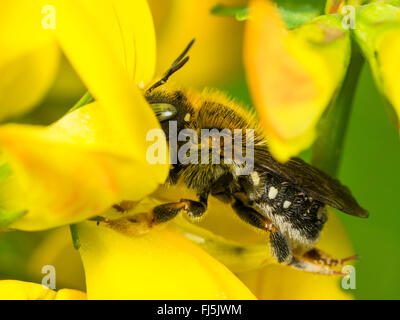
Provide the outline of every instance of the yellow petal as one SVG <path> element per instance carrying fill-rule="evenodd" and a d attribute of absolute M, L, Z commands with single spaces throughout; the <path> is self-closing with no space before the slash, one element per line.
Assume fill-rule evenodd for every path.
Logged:
<path fill-rule="evenodd" d="M 109 116 L 108 121 L 113 122 L 123 135 L 132 139 L 131 146 L 132 151 L 139 157 L 145 158 L 146 150 L 149 144 L 146 140 L 146 135 L 149 130 L 159 127 L 158 121 L 141 94 L 131 80 L 123 62 L 124 50 L 127 46 L 123 44 L 121 33 L 117 39 L 118 24 L 122 23 L 122 19 L 118 19 L 114 11 L 120 12 L 126 6 L 128 11 L 123 15 L 131 13 L 135 17 L 140 14 L 144 14 L 144 0 L 131 2 L 125 1 L 86 1 L 82 2 L 76 1 L 55 0 L 50 2 L 55 5 L 57 12 L 57 23 L 56 34 L 67 56 L 91 92 L 105 109 Z M 153 30 L 142 28 L 135 24 L 135 34 L 141 32 L 143 37 L 154 37 Z M 147 50 L 142 54 L 149 58 L 141 64 L 153 64 L 154 52 Z M 153 169 L 158 170 L 164 175 L 168 166 L 158 166 Z M 135 41 L 134 33 L 127 35 L 126 41 Z M 136 51 L 148 49 L 135 47 Z M 117 111 L 114 106 L 118 106 Z"/>
<path fill-rule="evenodd" d="M 197 244 L 220 262 L 224 264 L 232 271 L 236 273 L 258 299 L 346 299 L 351 298 L 351 292 L 342 291 L 340 287 L 340 277 L 320 275 L 299 271 L 283 265 L 279 265 L 271 255 L 268 240 L 268 234 L 250 226 L 239 219 L 230 206 L 212 197 L 209 199 L 207 215 L 200 221 L 193 224 L 188 222 L 184 217 L 177 217 L 171 222 L 172 226 L 186 237 Z M 338 258 L 348 257 L 354 254 L 351 243 L 345 230 L 334 211 L 328 208 L 329 218 L 322 232 L 321 238 L 316 247 Z M 195 195 L 191 192 L 184 193 L 182 189 L 173 187 L 168 189 L 168 193 L 162 192 L 162 188 L 151 195 L 157 199 L 168 202 L 176 201 L 177 197 L 183 198 L 194 199 Z M 362 260 L 359 265 L 362 269 Z"/>
<path fill-rule="evenodd" d="M 0 204 L 2 209 L 11 212 L 17 212 L 28 210 L 27 214 L 9 227 L 26 230 L 37 230 L 77 222 L 101 213 L 115 203 L 124 200 L 138 200 L 152 192 L 165 177 L 160 177 L 159 172 L 142 157 L 132 156 L 131 141 L 125 136 L 121 136 L 120 132 L 107 121 L 107 116 L 97 102 L 69 114 L 49 128 L 45 128 L 23 125 L 7 125 L 0 128 L 0 143 L 13 172 L 1 184 Z"/>
<path fill-rule="evenodd" d="M 157 34 L 158 55 L 157 72 L 160 75 L 165 72 L 170 65 L 192 38 L 196 38 L 196 42 L 189 54 L 191 59 L 188 64 L 174 75 L 172 80 L 186 86 L 202 89 L 206 86 L 212 86 L 227 82 L 236 73 L 241 62 L 241 53 L 243 24 L 232 18 L 215 16 L 210 13 L 210 9 L 218 2 L 213 0 L 192 1 L 180 0 L 149 0 L 154 17 Z M 230 0 L 230 5 L 243 4 L 244 0 Z"/>
<path fill-rule="evenodd" d="M 84 222 L 77 225 L 81 246 L 80 251 L 85 269 L 88 298 L 93 299 L 255 299 L 249 291 L 230 271 L 199 248 L 174 231 L 168 228 L 151 232 L 146 235 L 138 237 L 120 233 L 102 225 L 98 226 L 92 222 Z"/>
<path fill-rule="evenodd" d="M 16 116 L 28 111 L 39 103 L 50 87 L 56 74 L 59 58 L 59 51 L 57 46 L 50 33 L 42 28 L 41 22 L 43 18 L 41 11 L 41 7 L 37 1 L 11 0 L 4 0 L 2 3 L 2 9 L 0 12 L 0 73 L 2 76 L 0 79 L 0 119 Z"/>
<path fill-rule="evenodd" d="M 259 299 L 302 299 L 352 299 L 352 291 L 345 291 L 341 289 L 340 284 L 342 277 L 313 274 L 293 269 L 285 266 L 277 265 L 270 265 L 258 270 L 239 273 L 239 277 L 252 291 Z M 341 223 L 333 210 L 329 210 L 329 218 L 324 228 L 319 242 L 316 247 L 328 253 L 334 257 L 343 258 L 354 254 L 350 241 Z"/>
<path fill-rule="evenodd" d="M 97 52 L 96 56 L 92 56 L 92 65 L 109 57 L 117 60 L 108 61 L 108 65 L 118 62 L 118 68 L 123 67 L 127 73 L 138 85 L 141 81 L 145 84 L 152 80 L 155 67 L 155 35 L 151 13 L 145 0 L 130 1 L 126 0 L 106 0 L 102 1 L 90 0 L 75 1 L 56 0 L 47 2 L 56 7 L 57 17 L 57 34 L 73 63 L 80 66 L 84 60 L 88 59 L 95 50 L 106 47 L 106 52 Z M 90 46 L 90 52 L 80 54 L 75 51 L 77 46 Z M 98 74 L 108 72 L 108 68 L 99 64 Z M 84 78 L 93 76 L 87 70 L 78 68 L 80 73 L 85 73 Z M 79 17 L 83 20 L 73 20 Z M 75 35 L 77 39 L 70 39 Z M 64 28 L 70 27 L 69 31 Z"/>
<path fill-rule="evenodd" d="M 73 243 L 69 226 L 66 226 L 54 229 L 45 233 L 40 242 L 34 249 L 26 262 L 25 266 L 30 280 L 40 283 L 44 275 L 42 271 L 43 266 L 50 265 L 55 267 L 56 274 L 57 287 L 64 287 L 85 290 L 85 280 L 83 267 L 79 253 L 73 246 Z"/>
<path fill-rule="evenodd" d="M 398 80 L 398 76 L 400 72 L 400 8 L 384 3 L 376 3 L 360 8 L 357 13 L 357 27 L 355 30 L 356 38 L 369 62 L 373 72 L 375 80 L 380 90 L 387 98 L 397 113 L 400 120 L 400 84 Z"/>
<path fill-rule="evenodd" d="M 51 300 L 55 298 L 56 292 L 50 289 L 45 288 L 40 284 L 34 283 L 15 280 L 0 280 L 0 299 L 3 300 Z"/>
<path fill-rule="evenodd" d="M 269 137 L 269 145 L 272 153 L 278 160 L 285 161 L 291 156 L 310 146 L 315 136 L 315 127 L 321 115 L 329 103 L 342 80 L 349 62 L 350 44 L 348 32 L 341 29 L 341 19 L 335 16 L 321 16 L 293 31 L 287 31 L 276 7 L 269 1 L 255 0 L 251 2 L 250 17 L 246 25 L 244 57 L 249 84 L 255 105 L 265 129 Z"/>
<path fill-rule="evenodd" d="M 55 300 L 85 300 L 88 298 L 87 297 L 86 293 L 83 292 L 78 290 L 68 289 L 61 289 L 56 293 Z"/>
<path fill-rule="evenodd" d="M 53 290 L 45 288 L 40 284 L 34 283 L 15 280 L 0 280 L 0 299 L 3 300 L 55 300 L 53 299 L 62 300 L 81 300 L 86 298 L 86 294 L 82 292 L 77 290 L 67 289 L 62 289 L 57 292 Z"/>
<path fill-rule="evenodd" d="M 380 61 L 381 73 L 383 80 L 383 90 L 396 111 L 400 122 L 400 84 L 398 78 L 399 73 L 400 75 L 400 25 L 396 29 L 386 33 L 381 39 L 378 51 L 380 55 L 379 60 Z M 400 21 L 400 14 L 399 16 L 399 23 Z"/>
<path fill-rule="evenodd" d="M 168 164 L 150 164 L 146 157 L 146 153 L 142 154 L 138 151 L 142 136 L 146 134 L 142 134 L 143 127 L 137 127 L 137 119 L 129 118 L 126 119 L 127 126 L 132 129 L 136 133 L 133 137 L 125 135 L 120 130 L 120 126 L 109 121 L 109 113 L 105 112 L 101 104 L 95 102 L 85 106 L 65 116 L 59 120 L 48 129 L 51 136 L 58 139 L 66 139 L 71 142 L 91 147 L 118 155 L 130 157 L 134 163 L 140 163 L 140 167 L 143 171 L 137 169 L 138 175 L 138 179 L 130 180 L 128 185 L 125 186 L 121 196 L 128 200 L 138 200 L 140 195 L 149 194 L 160 184 L 164 182 L 168 174 Z M 117 104 L 111 111 L 114 113 L 123 113 Z M 135 118 L 140 118 L 142 115 L 140 110 L 136 110 Z M 142 184 L 139 177 L 141 175 L 146 176 L 146 182 Z M 139 99 L 136 104 L 140 104 L 141 97 L 134 97 Z M 168 157 L 166 153 L 165 163 L 167 163 Z M 149 108 L 147 104 L 143 107 Z"/>

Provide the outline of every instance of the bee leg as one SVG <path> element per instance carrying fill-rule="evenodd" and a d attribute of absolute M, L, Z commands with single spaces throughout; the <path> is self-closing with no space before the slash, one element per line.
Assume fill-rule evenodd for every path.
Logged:
<path fill-rule="evenodd" d="M 199 218 L 205 213 L 207 206 L 207 195 L 200 195 L 200 200 L 196 201 L 185 199 L 181 199 L 179 202 L 162 204 L 155 207 L 150 211 L 137 213 L 135 215 L 112 220 L 106 218 L 98 217 L 93 218 L 90 220 L 94 220 L 98 223 L 96 224 L 105 223 L 110 227 L 121 232 L 128 232 L 139 235 L 144 234 L 148 232 L 157 225 L 164 223 L 174 218 L 180 213 L 186 213 L 189 217 L 194 219 Z M 126 203 L 123 202 L 113 206 L 117 211 L 122 212 L 129 211 L 130 206 Z"/>
<path fill-rule="evenodd" d="M 185 204 L 184 210 L 187 215 L 192 219 L 198 219 L 202 217 L 206 211 L 207 209 L 207 202 L 201 201 L 196 201 L 185 199 L 181 199 L 181 203 Z"/>
<path fill-rule="evenodd" d="M 279 263 L 288 264 L 292 259 L 292 252 L 289 243 L 282 233 L 276 228 L 270 220 L 259 213 L 250 207 L 243 204 L 240 200 L 236 199 L 236 201 L 231 205 L 236 214 L 245 222 L 259 229 L 270 232 L 270 244 L 273 256 L 276 258 Z"/>
<path fill-rule="evenodd" d="M 338 271 L 330 269 L 321 265 L 310 262 L 306 260 L 301 257 L 296 257 L 294 256 L 290 263 L 289 262 L 288 266 L 307 272 L 319 274 L 330 275 L 342 275 L 342 276 L 346 275 L 345 273 Z"/>
<path fill-rule="evenodd" d="M 318 249 L 315 248 L 310 250 L 301 256 L 295 256 L 289 265 L 292 267 L 308 272 L 330 275 L 346 275 L 345 273 L 331 269 L 331 267 L 342 265 L 345 262 L 350 260 L 357 259 L 357 256 L 352 256 L 342 259 L 336 259 L 332 258 L 327 254 Z"/>
<path fill-rule="evenodd" d="M 270 242 L 271 247 L 272 251 L 273 254 L 279 263 L 287 264 L 291 262 L 292 260 L 292 253 L 291 248 L 287 240 L 281 232 L 276 230 L 277 231 L 271 231 Z"/>
<path fill-rule="evenodd" d="M 186 203 L 182 202 L 178 202 L 174 203 L 170 203 L 159 205 L 153 208 L 152 213 L 151 211 L 152 216 L 152 220 L 153 224 L 158 224 L 166 222 L 172 219 L 178 215 L 179 213 L 184 211 L 186 206 Z"/>
<path fill-rule="evenodd" d="M 179 213 L 185 210 L 186 203 L 182 202 L 178 202 L 174 203 L 170 203 L 159 205 L 155 207 L 150 211 L 137 213 L 135 215 L 112 220 L 108 219 L 91 219 L 97 221 L 97 223 L 104 222 L 109 227 L 117 231 L 125 233 L 129 233 L 133 234 L 138 235 L 146 234 L 156 226 L 172 219 Z"/>
<path fill-rule="evenodd" d="M 306 260 L 302 259 L 302 257 L 293 257 L 293 258 L 288 265 L 289 266 L 293 268 L 301 270 L 307 272 L 322 274 L 329 275 L 345 275 L 344 273 L 324 267 L 320 265 L 312 263 Z"/>
<path fill-rule="evenodd" d="M 317 264 L 325 266 L 332 267 L 343 265 L 343 263 L 347 261 L 352 260 L 358 259 L 357 255 L 350 256 L 342 259 L 335 259 L 333 258 L 328 254 L 316 248 L 313 248 L 305 253 L 302 257 L 303 259 L 311 262 Z"/>
<path fill-rule="evenodd" d="M 181 199 L 180 202 L 164 204 L 157 206 L 152 210 L 153 218 L 154 223 L 157 224 L 169 221 L 170 220 L 180 213 L 186 213 L 189 217 L 193 219 L 197 219 L 203 216 L 207 209 L 207 195 L 199 195 L 199 201 L 197 201 L 186 199 Z"/>

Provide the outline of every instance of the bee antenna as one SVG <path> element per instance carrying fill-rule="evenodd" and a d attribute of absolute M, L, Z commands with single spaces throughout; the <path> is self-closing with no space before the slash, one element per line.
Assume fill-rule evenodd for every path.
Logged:
<path fill-rule="evenodd" d="M 169 70 L 175 67 L 186 55 L 193 45 L 195 41 L 195 39 L 192 39 L 189 43 L 184 50 L 174 62 L 169 69 Z"/>
<path fill-rule="evenodd" d="M 192 39 L 181 54 L 178 57 L 164 74 L 162 78 L 146 90 L 146 93 L 150 93 L 152 91 L 156 88 L 166 83 L 171 75 L 172 75 L 180 69 L 188 62 L 190 56 L 186 56 L 186 55 L 194 43 L 196 39 Z"/>

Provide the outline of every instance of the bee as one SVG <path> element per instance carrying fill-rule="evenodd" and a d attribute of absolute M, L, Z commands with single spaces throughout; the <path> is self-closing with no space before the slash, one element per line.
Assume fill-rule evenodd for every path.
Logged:
<path fill-rule="evenodd" d="M 172 219 L 180 213 L 187 213 L 192 219 L 200 218 L 207 210 L 208 198 L 211 196 L 231 205 L 235 213 L 245 222 L 270 234 L 269 242 L 272 254 L 278 262 L 306 271 L 325 274 L 338 273 L 329 267 L 341 264 L 345 261 L 356 258 L 355 256 L 342 259 L 335 259 L 315 248 L 327 218 L 326 206 L 330 206 L 350 215 L 363 218 L 368 217 L 368 212 L 359 205 L 352 195 L 349 189 L 333 178 L 309 164 L 298 158 L 292 158 L 285 163 L 280 163 L 272 157 L 268 149 L 268 141 L 255 116 L 217 92 L 208 92 L 199 94 L 183 89 L 167 89 L 163 86 L 171 75 L 185 65 L 189 58 L 187 54 L 194 40 L 192 41 L 159 81 L 150 86 L 145 92 L 145 98 L 154 111 L 168 140 L 171 120 L 176 123 L 177 130 L 190 129 L 198 132 L 202 129 L 238 129 L 243 131 L 249 128 L 254 130 L 253 144 L 254 152 L 254 161 L 253 170 L 247 174 L 240 173 L 241 166 L 234 161 L 230 162 L 223 158 L 220 163 L 183 163 L 179 160 L 170 170 L 167 185 L 182 183 L 197 194 L 197 200 L 181 199 L 175 202 L 158 205 L 152 210 L 153 222 L 162 223 Z M 293 254 L 300 249 L 305 253 L 299 255 Z M 176 152 L 182 147 L 182 142 L 178 143 Z"/>

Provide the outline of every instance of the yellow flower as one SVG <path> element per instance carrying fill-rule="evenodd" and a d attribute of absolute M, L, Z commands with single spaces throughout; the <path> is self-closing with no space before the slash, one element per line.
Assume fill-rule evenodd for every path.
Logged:
<path fill-rule="evenodd" d="M 358 58 L 357 45 L 353 47 L 355 51 L 351 52 L 350 31 L 354 37 L 371 67 L 378 87 L 400 117 L 400 89 L 397 77 L 399 70 L 400 9 L 398 1 L 377 2 L 364 5 L 358 0 L 340 0 L 326 1 L 326 15 L 320 16 L 297 28 L 290 30 L 286 28 L 275 5 L 271 1 L 253 0 L 250 4 L 250 15 L 246 25 L 244 55 L 248 80 L 254 103 L 268 136 L 271 151 L 278 160 L 283 161 L 311 146 L 315 139 L 317 124 L 328 105 L 336 99 L 337 93 L 345 92 L 346 87 L 342 85 L 345 74 L 352 83 L 351 67 L 347 70 L 352 53 L 361 70 L 363 58 Z M 353 5 L 353 10 L 345 9 L 345 5 Z"/>
<path fill-rule="evenodd" d="M 345 74 L 350 55 L 350 41 L 348 31 L 341 29 L 341 19 L 337 16 L 321 16 L 302 26 L 291 31 L 286 29 L 276 7 L 269 1 L 253 0 L 250 6 L 250 16 L 246 26 L 244 50 L 244 55 L 249 85 L 256 108 L 268 136 L 271 151 L 278 160 L 284 161 L 311 145 L 315 137 L 315 127 L 320 117 L 335 93 Z"/>
<path fill-rule="evenodd" d="M 59 58 L 59 51 L 56 43 L 50 34 L 42 28 L 42 7 L 38 1 L 12 0 L 4 0 L 2 3 L 2 8 L 0 12 L 0 74 L 2 75 L 0 79 L 0 120 L 16 116 L 28 111 L 40 102 L 50 87 L 56 74 Z"/>
<path fill-rule="evenodd" d="M 44 287 L 40 284 L 27 282 L 15 280 L 0 280 L 0 300 L 86 300 L 86 294 L 80 291 L 71 289 L 63 289 L 56 291 Z"/>
<path fill-rule="evenodd" d="M 220 261 L 236 274 L 258 299 L 351 299 L 352 295 L 340 289 L 340 277 L 320 275 L 301 271 L 279 264 L 271 257 L 268 241 L 268 235 L 263 232 L 259 232 L 237 218 L 230 206 L 211 198 L 209 202 L 209 208 L 207 216 L 200 222 L 195 225 L 189 226 L 185 219 L 176 219 L 172 222 L 172 226 Z M 353 248 L 346 232 L 335 212 L 329 208 L 329 215 L 328 220 L 322 232 L 321 238 L 316 247 L 337 257 L 346 257 L 354 254 Z"/>
<path fill-rule="evenodd" d="M 63 50 L 97 101 L 70 113 L 48 128 L 11 124 L 0 127 L 0 144 L 4 155 L 0 168 L 1 192 L 0 227 L 16 228 L 26 230 L 38 230 L 80 221 L 95 215 L 102 214 L 112 205 L 122 200 L 139 201 L 163 183 L 168 172 L 168 165 L 150 166 L 145 158 L 147 146 L 145 133 L 160 126 L 137 86 L 146 85 L 151 78 L 155 63 L 154 36 L 150 13 L 144 0 L 136 1 L 53 0 L 49 3 L 57 9 L 57 26 L 55 34 Z M 93 221 L 79 222 L 74 228 L 85 271 L 88 299 L 211 299 L 250 299 L 266 297 L 265 291 L 258 292 L 248 280 L 251 275 L 240 274 L 247 286 L 226 267 L 171 227 L 160 227 L 143 236 L 136 236 L 129 230 L 116 230 L 103 223 L 97 226 Z M 82 293 L 59 290 L 58 294 L 34 284 L 7 281 L 0 283 L 0 293 L 9 298 L 84 298 Z M 326 298 L 342 297 L 335 277 L 328 278 L 324 283 L 317 281 L 309 286 L 310 277 L 299 273 L 296 277 L 299 285 L 308 288 L 307 293 L 323 286 L 327 287 Z M 261 287 L 277 297 L 287 297 L 300 289 L 286 287 L 281 295 L 279 286 L 268 287 L 268 283 L 261 281 Z M 221 219 L 220 212 L 210 210 L 210 217 Z M 284 278 L 289 270 L 277 265 Z M 263 255 L 268 249 L 263 238 Z M 221 256 L 217 246 L 216 257 Z"/>
<path fill-rule="evenodd" d="M 383 93 L 394 108 L 397 113 L 398 119 L 400 119 L 400 84 L 398 80 L 398 76 L 400 72 L 400 8 L 384 3 L 375 3 L 362 7 L 357 11 L 356 19 L 358 25 L 354 31 L 358 42 L 369 62 L 379 89 Z M 399 127 L 397 119 L 397 126 Z"/>
<path fill-rule="evenodd" d="M 154 42 L 150 16 L 144 1 L 134 2 L 127 1 L 107 2 L 88 1 L 83 4 L 76 1 L 52 1 L 58 13 L 56 35 L 64 51 L 98 101 L 68 114 L 50 127 L 36 127 L 24 125 L 6 125 L 0 128 L 0 140 L 5 157 L 7 171 L 3 178 L 2 188 L 10 192 L 2 200 L 2 205 L 11 212 L 27 212 L 24 216 L 6 227 L 28 230 L 42 229 L 81 220 L 103 212 L 114 203 L 124 199 L 137 200 L 144 197 L 166 178 L 167 166 L 150 167 L 145 158 L 145 133 L 152 128 L 158 128 L 158 123 L 135 84 L 147 83 L 154 68 Z M 165 286 L 159 297 L 165 296 L 167 288 L 177 284 L 177 278 L 181 277 L 179 291 L 171 291 L 171 297 L 192 297 L 249 298 L 255 298 L 250 292 L 230 271 L 173 230 L 152 233 L 142 238 L 132 238 L 109 229 L 88 222 L 78 226 L 89 295 L 93 298 L 136 297 L 146 288 L 154 288 L 148 295 L 164 280 Z M 157 278 L 150 274 L 150 286 L 142 275 L 148 268 L 159 269 L 160 263 L 169 263 L 171 268 L 162 268 Z M 104 271 L 104 281 L 100 288 L 93 287 L 97 275 Z M 134 48 L 130 47 L 132 38 L 138 29 L 142 32 Z M 125 60 L 125 54 L 131 54 L 136 51 L 135 63 Z M 193 290 L 196 279 L 202 286 L 202 290 Z M 131 291 L 142 280 L 143 290 Z M 142 64 L 130 74 L 127 68 Z M 118 274 L 122 277 L 115 284 L 112 278 Z M 187 263 L 186 274 L 178 268 Z M 126 39 L 127 45 L 120 45 L 117 40 Z M 96 8 L 97 15 L 89 14 L 90 10 Z M 132 277 L 122 272 L 123 265 Z M 93 254 L 100 259 L 92 263 Z M 40 291 L 36 296 L 40 297 L 46 293 Z M 131 20 L 133 15 L 141 19 Z M 55 295 L 46 291 L 50 298 Z M 107 240 L 105 245 L 101 239 Z M 114 286 L 111 292 L 109 286 Z"/>
<path fill-rule="evenodd" d="M 150 13 L 145 0 L 133 3 L 129 1 L 104 1 L 100 4 L 96 1 L 52 1 L 57 13 L 56 36 L 65 52 L 98 102 L 94 103 L 67 115 L 49 128 L 21 125 L 7 125 L 0 127 L 0 144 L 4 153 L 6 173 L 2 180 L 1 211 L 2 216 L 20 214 L 24 216 L 7 227 L 25 230 L 37 230 L 80 221 L 103 212 L 113 204 L 126 199 L 137 200 L 152 192 L 159 184 L 164 182 L 168 171 L 168 165 L 150 165 L 146 158 L 147 141 L 146 136 L 148 131 L 159 126 L 155 116 L 135 84 L 145 84 L 152 78 L 155 62 L 155 42 Z"/>
<path fill-rule="evenodd" d="M 98 226 L 93 222 L 85 222 L 77 225 L 77 230 L 81 244 L 80 250 L 85 270 L 88 299 L 255 299 L 254 295 L 228 269 L 177 232 L 168 228 L 151 232 L 141 237 L 119 232 L 107 227 Z"/>

